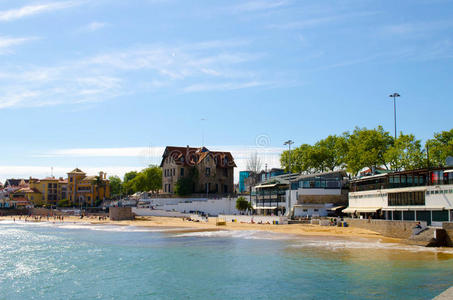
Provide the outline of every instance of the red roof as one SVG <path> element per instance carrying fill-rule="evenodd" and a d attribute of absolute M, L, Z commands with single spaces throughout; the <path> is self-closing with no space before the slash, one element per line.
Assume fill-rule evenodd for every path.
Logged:
<path fill-rule="evenodd" d="M 172 157 L 176 164 L 181 165 L 190 166 L 194 166 L 204 160 L 208 156 L 213 158 L 216 163 L 217 167 L 236 167 L 232 154 L 229 152 L 211 151 L 204 147 L 201 148 L 185 147 L 167 146 L 164 152 L 160 166 L 162 167 L 164 162 L 167 157 Z"/>

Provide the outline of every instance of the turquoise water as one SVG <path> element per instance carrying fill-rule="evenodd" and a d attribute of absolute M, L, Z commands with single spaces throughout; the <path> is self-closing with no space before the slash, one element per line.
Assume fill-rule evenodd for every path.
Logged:
<path fill-rule="evenodd" d="M 431 299 L 453 284 L 453 251 L 431 249 L 361 240 L 349 240 L 320 237 L 298 237 L 258 232 L 208 232 L 182 233 L 173 229 L 148 229 L 132 227 L 37 223 L 16 223 L 5 221 L 0 223 L 0 299 Z"/>

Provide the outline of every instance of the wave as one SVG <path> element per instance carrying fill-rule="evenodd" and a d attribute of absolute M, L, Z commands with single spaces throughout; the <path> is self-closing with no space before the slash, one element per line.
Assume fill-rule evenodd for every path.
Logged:
<path fill-rule="evenodd" d="M 352 249 L 363 249 L 386 250 L 408 251 L 411 252 L 423 252 L 442 253 L 453 254 L 453 249 L 444 248 L 426 247 L 414 245 L 409 245 L 394 243 L 386 243 L 379 241 L 363 241 L 337 240 L 313 239 L 309 239 L 299 243 L 290 245 L 290 247 L 297 248 L 322 248 L 334 251 Z"/>
<path fill-rule="evenodd" d="M 182 229 L 168 228 L 153 228 L 130 226 L 113 225 L 99 224 L 93 224 L 86 222 L 80 222 L 75 223 L 71 222 L 46 221 L 38 222 L 31 222 L 33 221 L 26 222 L 22 220 L 16 220 L 15 222 L 11 220 L 1 220 L 0 224 L 20 226 L 46 227 L 50 227 L 63 229 L 76 230 L 91 230 L 95 231 L 116 232 L 164 232 L 179 231 Z"/>
<path fill-rule="evenodd" d="M 258 231 L 251 231 L 253 230 L 248 231 L 230 230 L 222 230 L 218 231 L 206 231 L 192 232 L 176 234 L 173 236 L 178 238 L 183 237 L 189 237 L 212 238 L 239 238 L 253 240 L 271 240 L 290 239 L 291 237 L 290 235 L 273 233 L 272 232 Z"/>

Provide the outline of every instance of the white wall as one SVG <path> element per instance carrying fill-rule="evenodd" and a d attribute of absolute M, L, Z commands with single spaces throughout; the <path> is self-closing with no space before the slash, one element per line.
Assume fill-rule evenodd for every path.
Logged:
<path fill-rule="evenodd" d="M 219 215 L 219 218 L 224 219 L 228 222 L 232 222 L 233 219 L 237 222 L 251 223 L 252 218 L 254 223 L 258 223 L 260 222 L 264 224 L 273 224 L 274 221 L 278 221 L 278 224 L 288 224 L 288 220 L 287 217 L 279 216 L 259 216 L 255 215 L 251 216 L 243 215 Z"/>
<path fill-rule="evenodd" d="M 349 203 L 349 207 L 377 207 L 388 208 L 388 192 L 399 192 L 422 191 L 425 193 L 425 206 L 430 207 L 444 207 L 447 209 L 453 209 L 453 193 L 449 193 L 453 190 L 453 185 L 441 185 L 439 186 L 417 187 L 412 187 L 393 189 L 374 190 L 370 191 L 358 192 L 350 192 L 348 199 Z M 426 192 L 437 191 L 443 190 L 442 191 L 448 190 L 448 193 L 428 194 L 427 196 Z M 353 198 L 354 195 L 359 195 L 364 196 L 361 198 Z"/>
<path fill-rule="evenodd" d="M 453 185 L 442 185 L 438 186 L 429 186 L 426 190 L 430 192 L 433 191 L 443 191 L 447 190 L 449 192 L 448 193 L 431 194 L 431 193 L 427 196 L 425 192 L 425 196 L 426 206 L 439 207 L 444 207 L 447 209 L 453 209 L 453 194 L 449 191 L 453 191 Z"/>
<path fill-rule="evenodd" d="M 215 216 L 221 214 L 239 214 L 239 212 L 236 208 L 236 202 L 237 198 L 204 199 L 202 198 L 161 198 L 159 199 L 151 199 L 150 203 L 155 209 L 167 211 L 174 211 L 182 213 L 188 213 L 191 211 L 198 211 L 203 212 L 207 214 Z"/>

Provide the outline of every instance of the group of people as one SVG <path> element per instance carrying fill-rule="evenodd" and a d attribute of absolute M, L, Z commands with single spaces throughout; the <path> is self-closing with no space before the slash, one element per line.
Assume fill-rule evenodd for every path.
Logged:
<path fill-rule="evenodd" d="M 33 215 L 29 214 L 31 215 L 24 216 L 24 221 L 26 222 L 30 221 L 35 222 L 41 222 L 43 218 L 43 216 L 41 215 Z M 64 216 L 62 215 L 56 215 L 58 216 L 53 216 L 53 221 L 55 222 L 56 221 L 64 222 Z M 45 218 L 46 218 L 46 221 L 51 221 L 52 217 L 52 216 L 47 215 Z M 12 216 L 14 222 L 16 221 L 16 217 L 14 216 Z M 21 220 L 22 220 L 22 216 L 19 216 L 18 219 Z"/>

